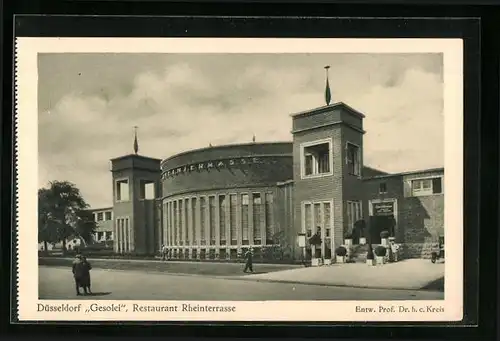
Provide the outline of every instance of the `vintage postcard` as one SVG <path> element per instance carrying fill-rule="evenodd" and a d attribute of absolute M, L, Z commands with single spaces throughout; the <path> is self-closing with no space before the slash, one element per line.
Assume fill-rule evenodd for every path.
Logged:
<path fill-rule="evenodd" d="M 16 137 L 17 151 L 18 315 L 20 321 L 134 321 L 433 321 L 457 321 L 463 318 L 463 45 L 460 39 L 343 39 L 19 38 L 16 42 Z"/>

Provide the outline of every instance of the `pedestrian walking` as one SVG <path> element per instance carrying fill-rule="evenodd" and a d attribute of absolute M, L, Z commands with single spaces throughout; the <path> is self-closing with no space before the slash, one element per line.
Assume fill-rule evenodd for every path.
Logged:
<path fill-rule="evenodd" d="M 168 254 L 168 249 L 166 245 L 164 244 L 163 244 L 161 249 L 162 261 L 163 261 L 167 260 Z"/>
<path fill-rule="evenodd" d="M 249 250 L 245 253 L 244 257 L 246 261 L 244 270 L 242 271 L 245 273 L 248 271 L 246 270 L 250 270 L 251 273 L 253 273 L 253 248 L 249 248 Z"/>

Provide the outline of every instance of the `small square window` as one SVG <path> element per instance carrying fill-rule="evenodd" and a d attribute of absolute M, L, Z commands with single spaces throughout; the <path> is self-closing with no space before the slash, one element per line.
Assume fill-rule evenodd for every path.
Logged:
<path fill-rule="evenodd" d="M 116 200 L 119 201 L 128 201 L 129 199 L 129 184 L 128 180 L 120 180 L 116 182 Z"/>
<path fill-rule="evenodd" d="M 384 194 L 382 193 L 387 193 L 387 186 L 385 182 L 384 183 L 380 183 L 379 186 L 379 193 Z"/>
<path fill-rule="evenodd" d="M 360 148 L 357 146 L 351 143 L 347 143 L 347 160 L 348 172 L 349 174 L 358 176 L 361 174 L 360 159 Z"/>
<path fill-rule="evenodd" d="M 311 146 L 303 147 L 303 158 L 301 161 L 301 165 L 304 176 L 312 176 L 325 174 L 329 174 L 331 171 L 331 156 L 330 143 L 327 142 L 323 143 L 319 143 Z"/>
<path fill-rule="evenodd" d="M 436 178 L 423 179 L 413 180 L 411 183 L 412 196 L 425 196 L 435 194 L 439 194 L 443 193 L 442 186 L 442 180 L 441 176 Z"/>

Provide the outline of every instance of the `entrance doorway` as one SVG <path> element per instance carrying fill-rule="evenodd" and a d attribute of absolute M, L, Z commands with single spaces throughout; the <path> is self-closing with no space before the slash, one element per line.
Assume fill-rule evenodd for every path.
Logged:
<path fill-rule="evenodd" d="M 381 244 L 381 235 L 380 237 L 381 232 L 385 231 L 389 232 L 390 236 L 394 236 L 395 231 L 394 230 L 394 218 L 391 216 L 371 216 L 370 219 L 370 233 L 369 231 L 370 237 L 370 242 L 373 244 Z"/>
<path fill-rule="evenodd" d="M 369 236 L 371 244 L 380 244 L 381 240 L 380 233 L 384 231 L 388 231 L 390 236 L 395 236 L 395 231 L 397 212 L 397 203 L 396 199 L 384 199 L 382 200 L 374 200 L 370 201 L 370 207 Z"/>

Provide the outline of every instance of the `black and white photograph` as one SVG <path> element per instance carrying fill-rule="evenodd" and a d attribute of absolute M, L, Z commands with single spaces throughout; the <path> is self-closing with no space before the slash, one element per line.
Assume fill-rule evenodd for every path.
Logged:
<path fill-rule="evenodd" d="M 32 300 L 25 314 L 62 319 L 65 310 L 110 319 L 159 319 L 200 318 L 214 312 L 228 312 L 217 319 L 265 318 L 280 308 L 286 319 L 385 319 L 411 319 L 461 319 L 462 300 L 461 142 L 462 116 L 462 46 L 460 40 L 303 39 L 295 45 L 288 39 L 252 39 L 251 44 L 243 39 L 166 39 L 164 43 L 123 41 L 119 39 L 30 39 L 19 39 L 19 124 L 20 179 L 25 187 L 18 194 L 28 202 L 20 205 L 19 248 L 21 259 L 20 280 L 24 271 L 31 272 L 31 282 L 19 286 L 19 300 Z M 38 212 L 21 218 L 22 209 Z"/>

